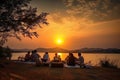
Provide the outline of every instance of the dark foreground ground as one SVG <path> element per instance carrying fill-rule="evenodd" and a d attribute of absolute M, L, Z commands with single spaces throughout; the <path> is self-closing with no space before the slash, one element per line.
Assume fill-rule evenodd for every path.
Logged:
<path fill-rule="evenodd" d="M 58 68 L 42 67 L 37 67 L 34 65 L 19 63 L 12 63 L 14 62 L 7 64 L 3 67 L 0 67 L 0 80 L 120 80 L 120 69 L 103 68 L 98 67 L 94 67 L 91 69 L 79 69 L 63 68 Z"/>

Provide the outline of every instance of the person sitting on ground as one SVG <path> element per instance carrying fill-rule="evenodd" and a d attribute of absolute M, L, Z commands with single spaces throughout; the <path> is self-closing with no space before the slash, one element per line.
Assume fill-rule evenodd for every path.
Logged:
<path fill-rule="evenodd" d="M 84 57 L 80 55 L 82 54 L 79 52 L 78 53 L 78 58 L 79 56 L 78 61 L 78 63 L 82 69 L 83 68 L 85 67 L 84 62 Z"/>
<path fill-rule="evenodd" d="M 63 62 L 61 60 L 60 54 L 59 56 L 56 52 L 52 62 L 51 63 L 51 67 L 59 67 L 63 68 L 64 66 Z"/>
<path fill-rule="evenodd" d="M 61 56 L 59 54 L 58 57 L 59 61 L 61 61 Z"/>
<path fill-rule="evenodd" d="M 42 62 L 46 62 L 50 60 L 49 57 L 49 56 L 48 52 L 45 52 L 44 56 L 43 54 Z"/>
<path fill-rule="evenodd" d="M 53 62 L 60 62 L 61 61 L 60 54 L 59 57 L 57 53 L 56 52 L 53 60 Z"/>
<path fill-rule="evenodd" d="M 66 57 L 65 61 L 66 60 L 67 65 L 71 66 L 75 66 L 76 62 L 75 64 L 76 59 L 73 54 L 74 53 L 68 53 L 70 54 Z"/>
<path fill-rule="evenodd" d="M 33 56 L 35 63 L 36 61 L 36 66 L 39 66 L 41 63 L 41 57 L 37 52 L 37 50 L 34 50 L 33 52 Z"/>
<path fill-rule="evenodd" d="M 35 62 L 36 60 L 40 60 L 41 62 L 41 57 L 37 52 L 37 50 L 33 50 L 35 51 L 32 51 L 31 57 L 31 61 Z"/>
<path fill-rule="evenodd" d="M 30 61 L 31 57 L 30 52 L 29 50 L 25 56 L 25 61 Z"/>
<path fill-rule="evenodd" d="M 34 62 L 35 61 L 34 56 L 34 51 L 32 51 L 31 57 L 31 61 Z"/>

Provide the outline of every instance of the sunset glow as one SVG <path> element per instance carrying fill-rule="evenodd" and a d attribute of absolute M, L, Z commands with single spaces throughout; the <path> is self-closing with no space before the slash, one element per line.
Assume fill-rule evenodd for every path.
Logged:
<path fill-rule="evenodd" d="M 34 31 L 37 31 L 39 35 L 39 37 L 30 39 L 29 38 L 21 37 L 22 40 L 20 41 L 14 38 L 9 38 L 9 39 L 5 46 L 8 46 L 12 48 L 27 48 L 32 49 L 42 47 L 47 47 L 51 48 L 55 47 L 59 47 L 67 49 L 77 49 L 86 47 L 91 48 L 120 48 L 120 42 L 119 44 L 120 38 L 120 15 L 119 2 L 118 4 L 117 0 L 113 0 L 113 2 L 110 1 L 112 0 L 101 0 L 97 1 L 91 0 L 67 0 L 33 0 L 31 1 L 31 5 L 32 7 L 36 7 L 38 11 L 38 14 L 42 12 L 46 12 L 50 14 L 47 17 L 47 19 L 49 23 L 49 25 L 45 25 L 41 26 L 44 28 L 38 28 Z M 16 44 L 13 43 L 13 39 L 14 41 Z"/>

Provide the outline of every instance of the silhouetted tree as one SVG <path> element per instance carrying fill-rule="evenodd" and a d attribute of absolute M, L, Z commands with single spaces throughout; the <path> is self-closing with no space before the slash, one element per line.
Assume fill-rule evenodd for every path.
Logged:
<path fill-rule="evenodd" d="M 31 0 L 0 0 L 0 46 L 4 46 L 2 45 L 7 41 L 8 37 L 15 37 L 20 40 L 21 40 L 20 35 L 24 35 L 22 36 L 32 38 L 33 36 L 38 37 L 38 36 L 37 32 L 32 31 L 37 28 L 37 26 L 38 24 L 40 28 L 41 26 L 41 24 L 48 24 L 46 17 L 49 14 L 47 13 L 42 13 L 37 15 L 37 8 L 32 8 L 29 4 Z"/>

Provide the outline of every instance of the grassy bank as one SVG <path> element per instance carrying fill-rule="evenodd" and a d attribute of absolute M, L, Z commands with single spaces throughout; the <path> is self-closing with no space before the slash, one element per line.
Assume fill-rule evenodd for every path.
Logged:
<path fill-rule="evenodd" d="M 41 67 L 36 67 L 35 65 L 25 64 L 19 63 L 15 63 L 11 62 L 13 63 L 9 63 L 5 65 L 6 66 L 0 68 L 0 80 L 119 80 L 120 78 L 120 69 L 104 68 L 98 67 L 94 67 L 91 69 L 78 69 L 62 68 L 57 68 Z"/>

